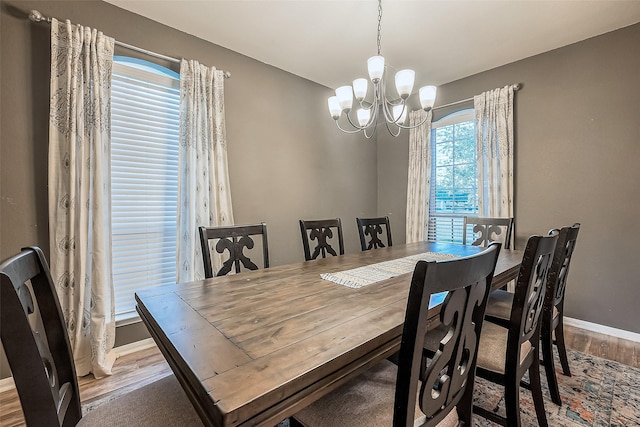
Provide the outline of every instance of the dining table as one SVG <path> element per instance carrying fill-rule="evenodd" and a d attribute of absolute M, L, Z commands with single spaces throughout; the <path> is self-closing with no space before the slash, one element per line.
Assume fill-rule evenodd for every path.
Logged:
<path fill-rule="evenodd" d="M 304 262 L 300 262 L 186 283 L 158 286 L 135 294 L 137 311 L 206 426 L 273 426 L 320 398 L 399 350 L 412 270 L 368 284 L 341 284 L 325 278 L 329 275 L 371 268 L 398 260 L 410 260 L 413 266 L 418 258 L 428 259 L 435 254 L 445 258 L 462 257 L 479 253 L 483 248 L 458 244 L 417 242 Z M 491 288 L 499 288 L 517 277 L 523 251 L 501 249 Z M 430 322 L 438 322 L 439 303 L 428 309 Z"/>

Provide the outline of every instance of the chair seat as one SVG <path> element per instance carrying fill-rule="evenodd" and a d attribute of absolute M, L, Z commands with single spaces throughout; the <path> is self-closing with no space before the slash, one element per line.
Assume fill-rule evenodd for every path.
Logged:
<path fill-rule="evenodd" d="M 491 323 L 486 320 L 483 324 L 478 352 L 477 367 L 487 370 L 503 374 L 505 373 L 505 362 L 507 346 L 508 329 L 502 327 Z M 522 364 L 532 349 L 530 341 L 526 341 L 521 344 L 520 355 L 520 364 Z"/>
<path fill-rule="evenodd" d="M 106 403 L 89 412 L 81 418 L 77 426 L 133 426 L 137 427 L 166 426 L 186 427 L 191 426 L 202 426 L 203 423 L 174 375 L 170 375 L 164 378 L 126 394 L 112 401 Z"/>
<path fill-rule="evenodd" d="M 304 425 L 310 427 L 338 426 L 345 427 L 362 427 L 391 426 L 393 418 L 397 366 L 385 359 L 379 364 L 350 381 L 296 414 L 295 418 Z M 453 410 L 437 425 L 441 427 L 458 426 L 458 411 Z M 422 424 L 420 418 L 425 418 L 416 401 L 415 413 L 417 426 Z"/>

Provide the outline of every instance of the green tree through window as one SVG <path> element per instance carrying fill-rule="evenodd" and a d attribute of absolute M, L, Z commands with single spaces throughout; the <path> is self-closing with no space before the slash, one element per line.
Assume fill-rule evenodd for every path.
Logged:
<path fill-rule="evenodd" d="M 473 117 L 473 110 L 465 110 L 445 117 L 433 124 L 431 139 L 431 151 L 432 161 L 428 237 L 429 241 L 462 242 L 462 217 L 467 216 L 477 216 L 478 210 L 478 181 L 476 159 L 475 124 Z"/>

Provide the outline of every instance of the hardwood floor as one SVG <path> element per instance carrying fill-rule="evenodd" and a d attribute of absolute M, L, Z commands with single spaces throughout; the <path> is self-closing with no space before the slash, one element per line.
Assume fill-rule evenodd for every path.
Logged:
<path fill-rule="evenodd" d="M 116 362 L 113 369 L 113 375 L 99 380 L 94 379 L 92 375 L 79 378 L 81 401 L 85 404 L 104 397 L 115 392 L 122 393 L 138 388 L 172 373 L 159 350 L 155 347 L 145 350 L 120 357 Z M 635 367 L 640 369 L 640 343 L 626 340 L 573 327 L 565 326 L 565 338 L 567 347 L 575 350 Z M 18 397 L 14 389 L 0 393 L 0 426 L 25 426 Z"/>

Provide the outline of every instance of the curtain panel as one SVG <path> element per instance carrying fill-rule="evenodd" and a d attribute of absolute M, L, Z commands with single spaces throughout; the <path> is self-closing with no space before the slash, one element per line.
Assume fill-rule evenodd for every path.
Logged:
<path fill-rule="evenodd" d="M 203 260 L 198 231 L 198 226 L 215 226 L 232 225 L 234 221 L 232 207 L 228 173 L 224 101 L 224 72 L 213 67 L 207 67 L 194 60 L 182 60 L 180 70 L 180 125 L 179 170 L 177 242 L 177 282 L 199 280 L 204 278 Z M 214 271 L 221 266 L 221 256 L 213 250 Z"/>
<path fill-rule="evenodd" d="M 427 226 L 429 219 L 429 201 L 431 170 L 431 160 L 430 147 L 432 111 L 417 110 L 410 113 L 410 126 L 414 126 L 426 119 L 423 125 L 410 129 L 409 143 L 408 185 L 407 192 L 406 227 L 406 242 L 409 243 L 421 241 L 425 241 L 427 237 Z"/>
<path fill-rule="evenodd" d="M 115 316 L 111 266 L 110 139 L 110 91 L 114 44 L 114 40 L 93 29 L 72 24 L 68 21 L 63 24 L 52 18 L 51 27 L 51 70 L 48 173 L 49 192 L 50 256 L 51 271 L 64 315 L 74 356 L 77 374 L 83 376 L 91 372 L 98 378 L 109 375 L 116 357 L 113 351 L 115 336 Z"/>
<path fill-rule="evenodd" d="M 514 195 L 513 170 L 513 152 L 514 148 L 513 115 L 514 85 L 509 85 L 504 87 L 485 92 L 474 97 L 474 104 L 476 128 L 477 153 L 479 211 L 480 216 L 491 217 L 514 217 L 513 200 Z"/>

